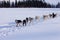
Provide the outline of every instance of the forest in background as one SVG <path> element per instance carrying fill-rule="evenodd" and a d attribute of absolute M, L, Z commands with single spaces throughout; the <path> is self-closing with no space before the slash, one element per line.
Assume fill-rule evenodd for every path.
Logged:
<path fill-rule="evenodd" d="M 24 1 L 26 0 L 20 1 L 15 0 L 15 2 L 10 2 L 10 0 L 8 1 L 3 0 L 5 1 L 0 1 L 0 8 L 60 8 L 60 3 L 59 3 L 56 5 L 45 2 L 45 0 L 28 0 Z"/>

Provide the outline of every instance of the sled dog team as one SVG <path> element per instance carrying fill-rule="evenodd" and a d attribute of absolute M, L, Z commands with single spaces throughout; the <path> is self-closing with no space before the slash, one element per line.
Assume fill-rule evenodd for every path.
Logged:
<path fill-rule="evenodd" d="M 40 20 L 40 16 L 35 16 L 35 18 L 29 17 L 27 17 L 23 20 L 16 20 L 18 19 L 15 20 L 16 26 L 17 27 L 23 25 L 21 26 L 26 26 L 28 22 L 31 23 L 32 23 L 33 20 L 39 21 Z M 53 13 L 52 14 L 44 15 L 43 16 L 43 20 L 45 20 L 50 18 L 54 18 L 58 15 Z"/>

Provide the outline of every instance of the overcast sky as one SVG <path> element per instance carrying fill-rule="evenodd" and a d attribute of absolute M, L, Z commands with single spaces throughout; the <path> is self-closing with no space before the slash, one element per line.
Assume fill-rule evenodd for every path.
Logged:
<path fill-rule="evenodd" d="M 60 2 L 60 0 L 44 0 L 48 3 L 53 4 L 58 4 L 56 3 Z M 13 1 L 15 0 L 10 0 Z M 0 0 L 0 1 L 1 1 L 2 0 Z M 23 0 L 21 0 L 21 1 L 22 1 Z"/>

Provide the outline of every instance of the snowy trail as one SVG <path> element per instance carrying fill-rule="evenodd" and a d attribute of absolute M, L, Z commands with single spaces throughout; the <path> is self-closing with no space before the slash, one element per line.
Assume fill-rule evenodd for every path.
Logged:
<path fill-rule="evenodd" d="M 21 40 L 60 40 L 60 9 L 58 8 L 58 9 L 49 9 L 49 8 L 47 8 L 45 9 L 43 8 L 43 9 L 36 8 L 35 10 L 34 8 L 29 9 L 29 8 L 24 9 L 23 7 L 22 9 L 17 8 L 17 9 L 14 8 L 12 11 L 11 9 L 4 9 L 5 8 L 1 9 L 1 13 L 0 13 L 0 40 L 20 40 L 21 39 Z M 58 13 L 59 15 L 59 16 L 53 19 L 49 19 L 44 21 L 42 18 L 40 18 L 41 20 L 37 22 L 36 21 L 33 21 L 33 23 L 29 24 L 27 26 L 22 26 L 22 27 L 15 27 L 15 24 L 14 21 L 15 19 L 20 19 L 23 20 L 24 18 L 26 18 L 26 17 L 35 17 L 35 16 L 42 16 L 43 14 L 49 14 L 54 12 L 54 13 Z M 3 24 L 1 25 L 1 24 Z M 12 24 L 14 24 L 12 25 Z M 23 15 L 24 14 L 24 15 Z M 6 23 L 5 22 L 6 22 Z M 4 24 L 5 23 L 5 24 Z"/>
<path fill-rule="evenodd" d="M 43 27 L 44 24 L 48 29 L 52 29 L 53 30 L 52 26 L 51 25 L 54 25 L 55 26 L 55 25 L 58 25 L 59 26 L 60 22 L 59 22 L 60 19 L 59 19 L 60 17 L 54 18 L 54 19 L 49 19 L 45 21 L 41 18 L 41 20 L 37 22 L 37 21 L 33 21 L 33 23 L 27 25 L 27 26 L 24 26 L 24 27 L 22 26 L 22 27 L 16 27 L 11 25 L 11 23 L 9 23 L 10 25 L 9 25 L 8 26 L 6 25 L 6 26 L 0 27 L 0 39 L 2 39 L 3 40 L 3 38 L 7 37 L 8 35 L 10 35 L 10 33 L 12 34 L 12 33 L 14 33 L 14 32 L 18 32 L 18 33 L 22 31 L 23 32 L 23 34 L 21 33 L 19 33 L 23 35 L 22 37 L 23 38 L 24 35 L 23 34 L 25 33 L 25 37 L 27 34 L 24 32 L 26 30 L 28 34 L 29 32 L 31 33 L 29 30 L 31 30 L 31 28 L 34 28 L 36 31 L 35 32 L 32 31 L 33 32 L 33 34 L 30 34 L 30 35 L 33 35 L 34 38 L 34 35 L 33 34 L 36 32 L 38 33 L 35 34 L 36 37 L 36 34 L 39 34 L 37 36 L 39 35 L 39 36 L 42 36 L 42 35 L 47 35 L 44 31 L 44 34 L 42 34 L 42 33 L 36 30 L 37 28 L 41 28 L 41 27 L 39 27 L 40 24 Z M 56 35 L 57 33 L 56 32 L 58 31 L 54 32 L 54 31 L 52 31 L 51 35 Z M 48 25 L 50 25 L 51 27 L 47 27 Z M 53 21 L 55 20 L 58 19 L 58 21 Z M 48 36 L 50 32 L 47 32 L 48 33 Z M 60 32 L 58 32 L 58 36 Z M 12 24 L 15 24 L 15 23 L 12 23 Z M 36 27 L 37 24 L 38 26 Z M 33 27 L 35 26 L 36 28 Z M 56 33 L 56 34 L 53 33 Z M 49 24 L 47 25 L 47 24 Z M 44 27 L 45 28 L 45 27 Z M 56 27 L 55 27 L 56 28 Z M 26 29 L 25 28 L 26 28 Z M 28 35 L 29 35 L 29 34 Z M 16 35 L 17 36 L 17 35 Z M 21 37 L 21 36 L 20 37 Z M 27 37 L 28 37 L 28 36 Z"/>

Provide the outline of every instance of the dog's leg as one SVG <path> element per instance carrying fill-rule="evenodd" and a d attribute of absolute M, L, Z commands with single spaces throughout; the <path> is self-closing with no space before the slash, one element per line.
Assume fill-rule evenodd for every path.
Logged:
<path fill-rule="evenodd" d="M 16 23 L 16 27 L 18 27 L 18 23 Z"/>

